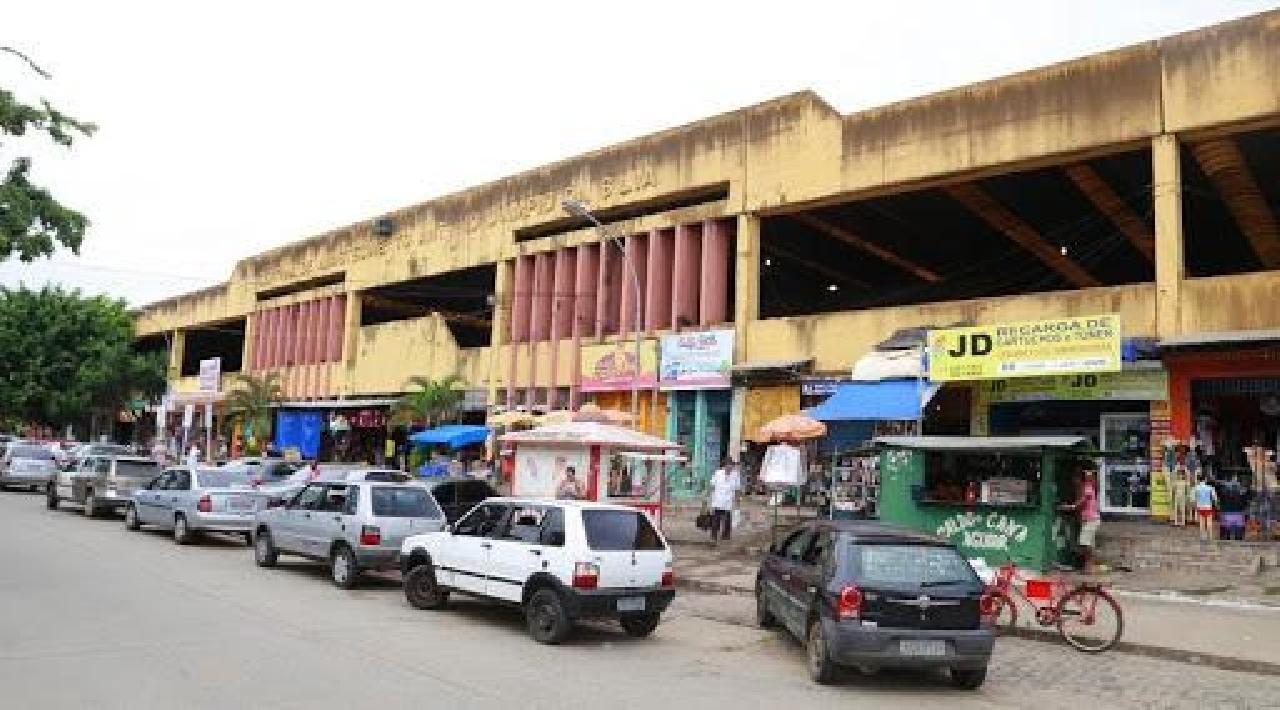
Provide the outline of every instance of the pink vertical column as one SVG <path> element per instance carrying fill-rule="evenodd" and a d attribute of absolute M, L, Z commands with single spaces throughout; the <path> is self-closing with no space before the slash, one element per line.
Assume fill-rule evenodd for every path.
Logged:
<path fill-rule="evenodd" d="M 299 320 L 298 349 L 295 359 L 297 364 L 304 365 L 309 363 L 311 344 L 311 330 L 313 323 L 311 302 L 299 303 Z"/>
<path fill-rule="evenodd" d="M 269 367 L 274 369 L 281 367 L 284 342 L 284 313 L 283 308 L 277 307 L 272 309 L 271 313 L 272 327 L 272 337 L 270 362 Z"/>
<path fill-rule="evenodd" d="M 327 348 L 327 359 L 331 362 L 339 362 L 342 358 L 342 352 L 346 326 L 346 302 L 347 296 L 343 294 L 330 299 L 329 334 Z"/>
<path fill-rule="evenodd" d="M 282 361 L 283 366 L 290 367 L 296 364 L 297 352 L 297 345 L 299 330 L 299 316 L 297 303 L 284 307 L 285 327 L 285 344 Z"/>
<path fill-rule="evenodd" d="M 647 280 L 648 234 L 634 234 L 626 237 L 623 258 L 623 266 L 621 275 L 620 310 L 620 333 L 625 335 L 635 332 L 637 316 L 636 311 L 638 302 L 640 307 L 639 328 L 644 329 L 644 313 L 645 289 Z"/>
<path fill-rule="evenodd" d="M 533 277 L 533 258 L 528 256 L 520 256 L 515 259 L 513 291 L 510 296 L 511 302 L 511 317 L 510 342 L 517 343 L 526 341 L 529 336 L 530 310 L 532 303 Z"/>
<path fill-rule="evenodd" d="M 538 402 L 537 394 L 540 354 L 544 342 L 550 337 L 554 286 L 554 260 L 551 253 L 543 252 L 534 256 L 534 270 L 532 304 L 530 315 L 530 369 L 528 383 L 527 401 L 533 404 Z"/>
<path fill-rule="evenodd" d="M 598 245 L 587 244 L 577 247 L 575 260 L 574 313 L 571 326 L 574 343 L 572 350 L 571 379 L 569 408 L 576 409 L 581 405 L 580 398 L 581 342 L 583 335 L 593 335 L 596 331 L 596 290 L 598 282 Z"/>
<path fill-rule="evenodd" d="M 619 334 L 620 325 L 620 312 L 623 277 L 622 271 L 623 263 L 621 251 L 612 241 L 602 241 L 599 245 L 599 255 L 597 297 L 598 336 Z"/>
<path fill-rule="evenodd" d="M 328 359 L 330 332 L 330 318 L 332 297 L 327 297 L 318 301 L 318 320 L 316 328 L 316 351 L 314 359 L 316 363 L 325 363 Z"/>
<path fill-rule="evenodd" d="M 550 370 L 551 374 L 548 402 L 552 410 L 561 406 L 554 398 L 559 382 L 558 376 L 560 341 L 571 335 L 573 328 L 576 288 L 575 250 L 571 248 L 561 248 L 554 253 L 553 278 L 553 287 L 554 295 L 552 305 Z"/>
<path fill-rule="evenodd" d="M 249 372 L 252 372 L 258 369 L 258 364 L 261 352 L 260 348 L 262 324 L 258 315 L 255 311 L 247 316 L 247 326 L 252 334 L 250 348 L 251 346 L 250 356 L 247 362 L 243 363 L 243 369 Z"/>
<path fill-rule="evenodd" d="M 712 219 L 704 222 L 701 255 L 699 324 L 704 327 L 723 323 L 727 320 L 730 262 L 732 235 L 731 229 L 736 220 Z"/>
<path fill-rule="evenodd" d="M 697 324 L 699 320 L 699 303 L 701 242 L 701 225 L 686 224 L 677 226 L 675 231 L 673 265 L 673 292 L 672 327 L 677 330 Z"/>
<path fill-rule="evenodd" d="M 646 297 L 645 316 L 645 330 L 652 331 L 670 328 L 672 309 L 672 251 L 674 235 L 672 230 L 651 230 L 648 241 L 647 274 L 645 292 Z"/>

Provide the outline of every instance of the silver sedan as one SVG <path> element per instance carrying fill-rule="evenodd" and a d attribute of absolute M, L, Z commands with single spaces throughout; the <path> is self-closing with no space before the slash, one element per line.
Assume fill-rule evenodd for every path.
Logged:
<path fill-rule="evenodd" d="M 218 532 L 242 534 L 248 539 L 252 530 L 257 499 L 249 472 L 211 468 L 170 468 L 146 488 L 136 492 L 125 513 L 125 526 L 132 531 L 147 525 L 172 530 L 175 542 L 186 545 L 200 532 Z"/>
<path fill-rule="evenodd" d="M 53 450 L 46 445 L 34 442 L 15 441 L 9 444 L 0 460 L 0 488 L 7 488 L 11 486 L 22 486 L 34 491 L 44 489 L 57 471 L 56 457 Z"/>

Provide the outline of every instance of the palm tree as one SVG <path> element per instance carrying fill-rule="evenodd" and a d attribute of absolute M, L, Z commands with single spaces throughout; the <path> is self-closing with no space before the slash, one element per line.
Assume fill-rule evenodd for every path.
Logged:
<path fill-rule="evenodd" d="M 230 410 L 242 413 L 245 419 L 252 427 L 253 437 L 259 441 L 270 441 L 272 418 L 272 407 L 282 400 L 283 396 L 279 373 L 272 372 L 260 377 L 243 373 L 235 375 L 238 387 L 228 392 L 227 403 Z"/>
<path fill-rule="evenodd" d="M 395 407 L 396 419 L 408 424 L 424 421 L 429 428 L 445 417 L 453 415 L 464 396 L 463 391 L 455 387 L 463 381 L 457 374 L 437 380 L 419 376 L 412 377 L 406 384 L 407 388 L 411 386 L 416 388 L 401 396 Z"/>

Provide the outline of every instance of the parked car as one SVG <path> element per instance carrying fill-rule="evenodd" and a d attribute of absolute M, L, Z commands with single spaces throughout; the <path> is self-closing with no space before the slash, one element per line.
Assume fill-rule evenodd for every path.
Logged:
<path fill-rule="evenodd" d="M 955 685 L 974 690 L 983 684 L 995 639 L 992 620 L 985 615 L 984 586 L 966 559 L 946 540 L 907 529 L 862 521 L 817 521 L 797 528 L 772 547 L 761 564 L 755 587 L 758 623 L 763 627 L 779 625 L 806 644 L 810 677 L 817 683 L 831 683 L 841 665 L 871 670 L 888 667 L 947 668 Z"/>
<path fill-rule="evenodd" d="M 127 446 L 111 443 L 99 442 L 76 445 L 68 450 L 61 463 L 61 469 L 66 470 L 77 470 L 84 460 L 92 456 L 131 456 L 134 452 Z"/>
<path fill-rule="evenodd" d="M 35 492 L 44 489 L 58 470 L 55 453 L 47 446 L 34 442 L 12 441 L 5 448 L 4 454 L 0 459 L 0 489 L 6 489 L 12 486 L 24 487 Z"/>
<path fill-rule="evenodd" d="M 430 488 L 433 496 L 443 510 L 448 523 L 454 523 L 473 508 L 477 504 L 489 498 L 498 496 L 498 492 L 484 480 L 468 477 L 448 477 L 443 479 L 430 479 L 425 481 Z"/>
<path fill-rule="evenodd" d="M 251 484 L 250 474 L 246 471 L 221 468 L 187 468 L 175 467 L 167 470 L 144 488 L 137 491 L 125 511 L 125 526 L 131 530 L 139 530 L 144 524 L 173 530 L 174 541 L 179 545 L 189 543 L 201 532 L 241 533 L 251 544 L 256 500 Z"/>
<path fill-rule="evenodd" d="M 58 472 L 46 488 L 47 508 L 56 510 L 63 500 L 82 505 L 86 517 L 95 517 L 104 512 L 120 510 L 130 504 L 136 491 L 149 485 L 162 471 L 155 461 L 144 457 L 92 455 L 84 459 L 75 470 Z"/>
<path fill-rule="evenodd" d="M 523 607 L 530 635 L 539 643 L 559 643 L 571 633 L 576 620 L 587 618 L 616 618 L 629 636 L 646 637 L 655 630 L 663 613 L 674 597 L 673 557 L 666 541 L 644 512 L 630 507 L 590 502 L 492 498 L 481 503 L 446 530 L 408 537 L 401 550 L 405 595 L 410 604 L 421 609 L 443 608 L 453 591 Z"/>
<path fill-rule="evenodd" d="M 275 503 L 256 513 L 253 537 L 256 561 L 259 566 L 270 567 L 275 565 L 280 554 L 292 554 L 328 563 L 333 584 L 349 590 L 357 585 L 362 571 L 396 568 L 402 543 L 408 536 L 442 529 L 445 523 L 442 511 L 425 485 L 409 480 L 405 474 L 395 471 L 365 470 L 347 473 L 339 480 L 320 480 L 309 482 L 291 499 L 283 504 Z"/>

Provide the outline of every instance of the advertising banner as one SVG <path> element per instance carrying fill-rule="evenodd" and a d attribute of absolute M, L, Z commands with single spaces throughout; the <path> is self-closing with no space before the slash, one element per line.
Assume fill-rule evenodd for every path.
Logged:
<path fill-rule="evenodd" d="M 640 363 L 636 364 L 635 342 L 625 340 L 614 343 L 583 345 L 581 350 L 580 367 L 580 391 L 585 392 L 603 392 L 628 390 L 635 386 L 642 389 L 650 389 L 655 385 L 657 378 L 657 342 L 647 338 L 641 342 Z"/>
<path fill-rule="evenodd" d="M 1006 324 L 933 330 L 929 335 L 929 373 L 931 379 L 937 382 L 1120 371 L 1121 367 L 1121 327 L 1118 313 L 1093 316 L 1074 317 Z"/>
<path fill-rule="evenodd" d="M 199 391 L 204 392 L 218 392 L 220 387 L 221 363 L 221 357 L 215 357 L 209 359 L 201 360 L 199 364 Z"/>
<path fill-rule="evenodd" d="M 729 388 L 733 356 L 735 331 L 731 330 L 714 330 L 709 331 L 682 333 L 663 336 L 661 341 L 659 386 L 664 389 L 686 389 Z"/>
<path fill-rule="evenodd" d="M 1166 400 L 1168 396 L 1168 378 L 1166 370 L 1154 369 L 1023 378 L 990 380 L 976 384 L 985 400 L 990 403 L 1077 400 L 1146 401 Z"/>

